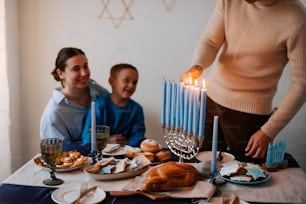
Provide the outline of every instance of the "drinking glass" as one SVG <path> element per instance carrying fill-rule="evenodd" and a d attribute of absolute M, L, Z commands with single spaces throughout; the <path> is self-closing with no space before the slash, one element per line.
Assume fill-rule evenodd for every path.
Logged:
<path fill-rule="evenodd" d="M 43 182 L 45 185 L 56 186 L 54 185 L 59 185 L 63 183 L 63 180 L 56 178 L 55 173 L 55 167 L 58 162 L 59 159 L 63 152 L 63 141 L 62 139 L 54 138 L 49 138 L 45 139 L 42 139 L 40 143 L 41 152 L 43 160 L 50 166 L 50 178 L 44 179 Z"/>
<path fill-rule="evenodd" d="M 110 127 L 105 125 L 97 125 L 96 128 L 96 142 L 97 152 L 98 160 L 102 160 L 103 158 L 103 154 L 102 150 L 105 148 L 108 142 L 110 134 Z"/>

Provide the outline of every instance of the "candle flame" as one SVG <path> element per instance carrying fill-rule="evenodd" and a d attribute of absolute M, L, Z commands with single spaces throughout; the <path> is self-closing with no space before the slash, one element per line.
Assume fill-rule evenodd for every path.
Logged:
<path fill-rule="evenodd" d="M 195 85 L 197 88 L 198 84 L 198 81 L 196 79 L 195 81 Z"/>

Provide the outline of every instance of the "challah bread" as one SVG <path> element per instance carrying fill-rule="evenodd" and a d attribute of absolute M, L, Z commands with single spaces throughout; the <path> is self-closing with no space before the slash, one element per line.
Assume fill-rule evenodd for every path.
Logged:
<path fill-rule="evenodd" d="M 146 175 L 146 177 L 141 184 L 140 189 L 142 191 L 150 192 L 159 191 L 174 190 L 180 187 L 186 187 L 191 186 L 195 184 L 199 177 L 198 173 L 195 167 L 189 164 L 183 163 L 178 163 L 170 161 L 151 169 Z"/>

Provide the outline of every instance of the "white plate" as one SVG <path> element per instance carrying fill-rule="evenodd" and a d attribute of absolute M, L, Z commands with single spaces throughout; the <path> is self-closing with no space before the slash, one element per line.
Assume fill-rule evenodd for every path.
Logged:
<path fill-rule="evenodd" d="M 79 186 L 76 186 L 72 187 L 63 187 L 56 190 L 52 193 L 51 197 L 54 202 L 61 204 L 69 204 L 73 202 L 74 200 L 78 198 L 80 190 L 80 188 Z M 105 199 L 106 195 L 106 194 L 102 189 L 98 188 L 94 191 L 89 193 L 81 199 L 81 204 L 90 204 L 99 203 L 103 201 Z"/>
<path fill-rule="evenodd" d="M 212 152 L 210 151 L 202 151 L 204 152 L 199 152 L 196 156 L 197 159 L 201 161 L 211 161 L 212 157 Z M 222 152 L 221 155 L 222 153 L 223 158 L 222 162 L 225 163 L 231 161 L 235 159 L 234 155 L 231 154 L 226 152 Z M 220 152 L 217 152 L 217 158 L 219 153 Z"/>
<path fill-rule="evenodd" d="M 103 155 L 110 156 L 122 156 L 126 154 L 127 149 L 133 148 L 131 146 L 125 145 L 124 147 L 120 147 L 120 148 L 111 153 L 105 152 L 104 150 L 102 151 Z M 115 145 L 116 144 L 107 144 L 107 147 L 106 145 L 105 149 L 109 149 Z"/>
<path fill-rule="evenodd" d="M 253 185 L 263 183 L 269 180 L 270 180 L 271 177 L 269 173 L 267 172 L 265 172 L 266 178 L 262 179 L 263 180 L 247 181 L 242 181 L 232 180 L 228 177 L 221 176 L 225 181 L 236 184 L 249 185 Z"/>
<path fill-rule="evenodd" d="M 148 169 L 148 166 L 143 168 L 130 171 L 118 173 L 106 174 L 101 174 L 97 173 L 97 174 L 87 172 L 85 168 L 84 171 L 84 172 L 92 178 L 92 179 L 97 180 L 112 180 L 123 179 L 128 178 L 135 177 L 142 174 L 143 173 Z"/>

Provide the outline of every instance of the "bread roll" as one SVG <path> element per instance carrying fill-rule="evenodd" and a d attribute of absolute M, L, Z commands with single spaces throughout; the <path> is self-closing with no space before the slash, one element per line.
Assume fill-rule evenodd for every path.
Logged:
<path fill-rule="evenodd" d="M 160 162 L 163 161 L 169 160 L 171 157 L 171 152 L 168 150 L 162 150 L 160 151 L 155 154 L 155 160 Z"/>
<path fill-rule="evenodd" d="M 131 159 L 132 159 L 137 156 L 140 151 L 140 149 L 138 148 L 130 148 L 126 150 L 126 156 Z"/>
<path fill-rule="evenodd" d="M 171 161 L 151 169 L 147 174 L 145 178 L 140 187 L 140 190 L 148 192 L 158 191 L 173 190 L 180 187 L 186 187 L 194 185 L 199 178 L 198 173 L 194 166 L 184 163 L 176 163 Z"/>
<path fill-rule="evenodd" d="M 150 152 L 155 153 L 161 150 L 161 148 L 160 144 L 155 141 L 156 140 L 150 139 L 146 139 L 142 141 L 140 145 L 140 147 L 141 151 L 146 152 Z"/>
<path fill-rule="evenodd" d="M 154 153 L 150 152 L 142 152 L 138 153 L 137 157 L 139 155 L 143 155 L 147 157 L 151 162 L 154 161 L 155 156 Z"/>

